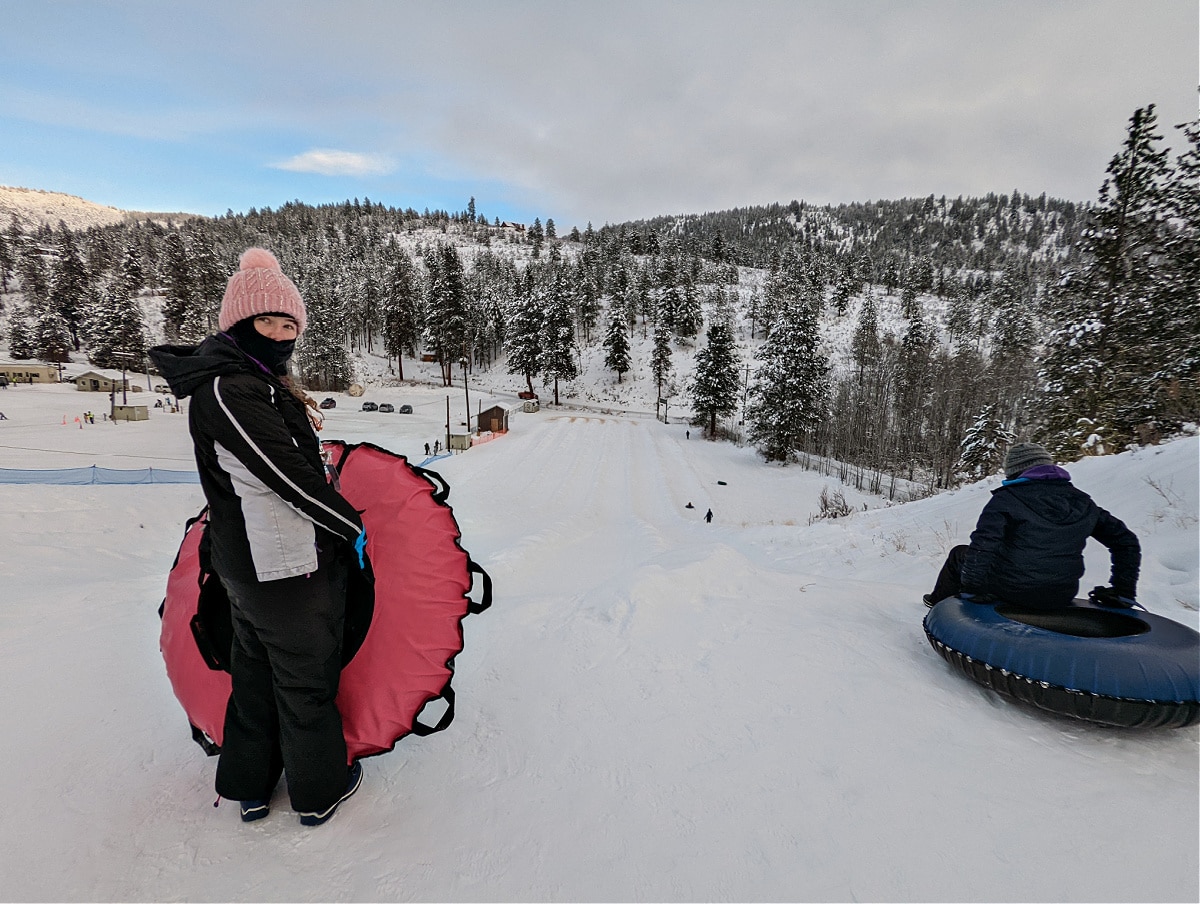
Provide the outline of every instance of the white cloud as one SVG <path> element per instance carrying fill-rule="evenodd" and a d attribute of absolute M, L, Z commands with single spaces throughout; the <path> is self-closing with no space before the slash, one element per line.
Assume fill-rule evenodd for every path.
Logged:
<path fill-rule="evenodd" d="M 313 149 L 288 159 L 271 165 L 274 168 L 295 172 L 310 173 L 331 176 L 367 176 L 388 174 L 396 167 L 390 159 L 382 155 L 367 154 L 331 149 Z"/>

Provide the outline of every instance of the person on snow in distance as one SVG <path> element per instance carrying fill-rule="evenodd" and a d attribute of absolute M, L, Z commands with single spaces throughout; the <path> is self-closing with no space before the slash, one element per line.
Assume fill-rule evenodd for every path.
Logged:
<path fill-rule="evenodd" d="M 1044 608 L 1068 605 L 1075 596 L 1084 572 L 1083 551 L 1089 536 L 1109 548 L 1111 559 L 1110 587 L 1096 587 L 1092 597 L 1103 605 L 1127 608 L 1135 604 L 1141 554 L 1138 538 L 1124 523 L 1094 503 L 1090 496 L 1072 485 L 1067 471 L 1057 465 L 1043 445 L 1023 441 L 1010 447 L 1004 462 L 1005 479 L 984 508 L 968 546 L 958 545 L 951 550 L 931 592 L 923 597 L 927 607 L 953 595 L 978 601 L 997 600 Z"/>
<path fill-rule="evenodd" d="M 195 347 L 158 346 L 149 354 L 177 397 L 192 397 L 188 420 L 202 487 L 210 509 L 205 537 L 214 573 L 220 577 L 230 600 L 234 635 L 231 656 L 232 686 L 215 784 L 219 796 L 240 801 L 243 821 L 265 817 L 281 773 L 286 773 L 289 798 L 304 825 L 320 825 L 358 788 L 363 770 L 357 761 L 349 766 L 341 718 L 335 702 L 340 678 L 346 568 L 356 558 L 362 568 L 366 535 L 359 513 L 327 481 L 307 397 L 293 388 L 286 369 L 296 341 L 306 327 L 306 310 L 300 294 L 269 251 L 254 247 L 241 254 L 239 270 L 229 280 L 219 315 L 219 332 Z"/>

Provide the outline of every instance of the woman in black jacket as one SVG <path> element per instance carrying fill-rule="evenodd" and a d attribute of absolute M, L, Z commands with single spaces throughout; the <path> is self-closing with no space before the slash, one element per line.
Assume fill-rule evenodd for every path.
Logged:
<path fill-rule="evenodd" d="M 1111 559 L 1111 586 L 1094 590 L 1098 603 L 1125 608 L 1135 604 L 1140 564 L 1140 545 L 1136 536 L 1120 521 L 1071 484 L 1068 472 L 1056 465 L 1046 449 L 1037 443 L 1013 444 L 1005 458 L 1006 480 L 987 503 L 967 546 L 953 547 L 932 591 L 923 598 L 928 607 L 955 594 L 967 598 L 989 597 L 1035 607 L 1066 606 L 1076 595 L 1084 570 L 1083 550 L 1090 536 L 1109 548 Z"/>
<path fill-rule="evenodd" d="M 305 825 L 320 825 L 359 787 L 362 766 L 349 764 L 337 703 L 345 599 L 338 568 L 352 546 L 362 562 L 366 537 L 359 514 L 328 482 L 308 407 L 286 379 L 287 363 L 307 320 L 301 295 L 268 251 L 252 247 L 241 256 L 239 271 L 229 280 L 218 321 L 221 331 L 196 347 L 159 346 L 150 355 L 177 397 L 190 397 L 189 422 L 202 487 L 210 508 L 206 533 L 213 569 L 229 594 L 234 632 L 231 662 L 232 686 L 215 784 L 219 796 L 241 801 L 241 819 L 251 821 L 268 815 L 270 798 L 282 772 L 286 774 L 291 803 Z"/>

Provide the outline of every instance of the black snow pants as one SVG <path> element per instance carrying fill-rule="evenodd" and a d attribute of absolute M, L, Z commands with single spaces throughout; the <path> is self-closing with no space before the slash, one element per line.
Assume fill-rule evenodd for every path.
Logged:
<path fill-rule="evenodd" d="M 951 549 L 935 583 L 934 589 L 930 595 L 935 602 L 957 595 L 962 591 L 961 578 L 961 571 L 969 549 L 967 545 L 957 545 Z"/>
<path fill-rule="evenodd" d="M 247 583 L 223 579 L 230 601 L 234 634 L 231 659 L 232 691 L 225 717 L 223 742 L 216 772 L 216 792 L 232 800 L 269 800 L 282 772 L 286 774 L 292 809 L 301 812 L 322 812 L 344 795 L 347 778 L 347 753 L 340 714 L 335 703 L 340 679 L 345 596 L 338 563 L 323 559 L 320 569 L 310 575 L 267 582 Z"/>

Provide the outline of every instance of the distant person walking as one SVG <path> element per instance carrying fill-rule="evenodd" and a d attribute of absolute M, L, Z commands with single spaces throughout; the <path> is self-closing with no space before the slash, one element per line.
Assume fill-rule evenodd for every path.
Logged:
<path fill-rule="evenodd" d="M 427 441 L 424 445 L 424 451 L 426 456 L 430 455 L 430 445 Z"/>
<path fill-rule="evenodd" d="M 228 593 L 232 614 L 231 693 L 225 716 L 224 737 L 216 772 L 216 792 L 239 803 L 243 822 L 267 817 L 276 783 L 284 773 L 291 804 L 305 826 L 322 825 L 359 786 L 363 774 L 359 762 L 349 763 L 342 722 L 336 701 L 340 678 L 345 601 L 344 578 L 353 561 L 364 568 L 365 529 L 357 510 L 329 483 L 306 399 L 287 378 L 287 364 L 306 323 L 306 309 L 299 292 L 270 252 L 253 247 L 241 255 L 239 271 L 230 278 L 219 314 L 220 331 L 197 346 L 157 346 L 149 354 L 177 397 L 190 397 L 189 422 L 202 488 L 210 507 L 207 533 L 213 569 Z"/>
<path fill-rule="evenodd" d="M 706 513 L 704 520 L 710 524 L 713 519 L 713 513 L 710 507 Z"/>

